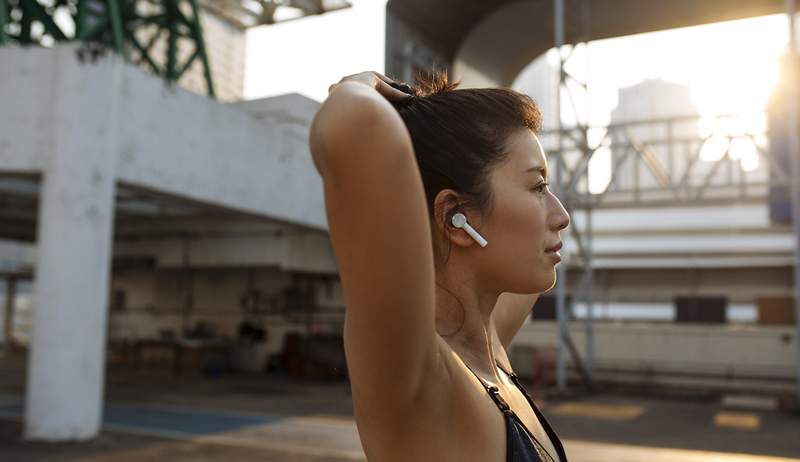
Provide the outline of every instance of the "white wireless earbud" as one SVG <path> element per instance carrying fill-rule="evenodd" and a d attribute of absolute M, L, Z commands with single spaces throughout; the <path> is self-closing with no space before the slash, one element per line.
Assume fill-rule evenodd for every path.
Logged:
<path fill-rule="evenodd" d="M 485 247 L 488 243 L 483 237 L 468 224 L 465 215 L 461 213 L 455 213 L 452 218 L 451 221 L 453 225 L 458 228 L 463 228 L 481 247 Z"/>

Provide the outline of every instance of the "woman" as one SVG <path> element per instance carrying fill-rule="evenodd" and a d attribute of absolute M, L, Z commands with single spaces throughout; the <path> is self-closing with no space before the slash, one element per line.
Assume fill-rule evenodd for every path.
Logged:
<path fill-rule="evenodd" d="M 536 133 L 540 127 L 540 111 L 528 96 L 506 89 L 457 89 L 444 72 L 419 77 L 413 88 L 396 82 L 374 71 L 348 76 L 332 86 L 310 127 L 310 146 L 315 165 L 323 180 L 328 224 L 342 282 L 346 307 L 344 341 L 358 430 L 368 461 L 405 461 L 567 461 L 560 442 L 512 372 L 506 350 L 540 293 L 553 288 L 561 233 L 569 224 L 569 215 L 547 187 L 547 163 Z"/>

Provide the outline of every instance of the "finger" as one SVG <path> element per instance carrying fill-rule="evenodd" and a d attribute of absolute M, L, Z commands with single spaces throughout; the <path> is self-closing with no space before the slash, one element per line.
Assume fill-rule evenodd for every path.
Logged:
<path fill-rule="evenodd" d="M 383 74 L 376 71 L 372 71 L 375 75 L 385 82 L 388 83 L 395 83 L 395 80 L 389 78 Z"/>
<path fill-rule="evenodd" d="M 333 89 L 338 85 L 343 82 L 346 77 L 344 77 L 337 82 L 329 86 L 328 93 L 330 94 Z"/>
<path fill-rule="evenodd" d="M 376 79 L 374 73 L 370 71 L 366 71 L 354 74 L 347 75 L 341 78 L 339 82 L 336 83 L 329 86 L 328 93 L 330 93 L 337 86 L 342 83 L 346 81 L 358 81 L 374 87 L 374 83 L 373 83 Z"/>
<path fill-rule="evenodd" d="M 389 78 L 382 74 L 377 72 L 373 72 L 378 78 L 387 83 L 391 87 L 400 91 L 405 94 L 410 94 L 414 96 L 415 91 L 407 84 L 401 81 Z"/>
<path fill-rule="evenodd" d="M 403 101 L 408 99 L 413 96 L 400 90 L 394 88 L 387 83 L 381 79 L 377 81 L 376 90 L 388 100 L 391 101 Z"/>
<path fill-rule="evenodd" d="M 403 86 L 404 86 L 410 89 L 412 87 L 410 87 L 405 83 L 401 81 L 394 79 L 392 79 L 378 72 L 373 71 L 374 74 L 379 78 L 394 88 L 398 85 Z M 406 93 L 408 92 L 402 90 L 400 90 Z"/>

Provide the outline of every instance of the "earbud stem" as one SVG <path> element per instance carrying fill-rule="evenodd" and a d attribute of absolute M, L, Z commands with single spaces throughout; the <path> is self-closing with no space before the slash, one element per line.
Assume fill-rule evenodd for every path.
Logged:
<path fill-rule="evenodd" d="M 482 247 L 484 247 L 489 243 L 477 232 L 467 223 L 463 224 L 463 229 Z"/>

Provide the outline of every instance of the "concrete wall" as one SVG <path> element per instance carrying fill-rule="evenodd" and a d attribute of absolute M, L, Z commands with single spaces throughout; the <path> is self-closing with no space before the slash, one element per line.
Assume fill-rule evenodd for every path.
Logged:
<path fill-rule="evenodd" d="M 265 299 L 275 296 L 291 285 L 291 274 L 275 269 L 262 268 L 258 269 L 206 269 L 193 271 L 179 270 L 130 270 L 117 272 L 112 278 L 111 293 L 124 292 L 124 306 L 110 306 L 109 336 L 110 340 L 158 338 L 161 329 L 172 329 L 176 335 L 180 334 L 184 324 L 191 327 L 201 320 L 218 334 L 235 338 L 239 322 L 245 318 L 241 305 L 241 299 L 247 289 L 258 289 Z M 339 282 L 334 282 L 328 287 L 317 283 L 316 302 L 321 310 L 343 314 L 344 308 Z M 280 316 L 264 317 L 267 328 L 287 323 Z M 188 298 L 191 294 L 191 308 L 187 309 Z"/>
<path fill-rule="evenodd" d="M 283 235 L 255 236 L 228 235 L 184 238 L 145 238 L 128 241 L 118 241 L 115 246 L 115 256 L 119 258 L 127 256 L 135 257 L 150 256 L 156 258 L 158 267 L 175 268 L 206 267 L 243 267 L 274 266 L 286 271 L 299 271 L 330 274 L 337 273 L 329 238 L 322 232 L 298 231 Z"/>
<path fill-rule="evenodd" d="M 792 338 L 794 330 L 793 326 L 724 326 L 605 322 L 596 322 L 593 329 L 595 345 L 594 352 L 598 378 L 614 381 L 730 388 L 759 386 L 764 391 L 789 391 L 793 389 L 796 349 Z M 522 375 L 531 373 L 533 364 L 530 355 L 525 353 L 525 347 L 552 348 L 557 344 L 557 327 L 554 321 L 529 321 L 522 328 L 510 347 L 512 359 L 516 356 L 515 367 Z M 573 322 L 569 328 L 570 334 L 582 358 L 586 358 L 585 323 Z M 567 355 L 569 365 L 574 366 L 571 358 Z"/>
<path fill-rule="evenodd" d="M 35 173 L 41 170 L 43 159 L 58 141 L 58 134 L 65 128 L 52 124 L 51 101 L 63 94 L 70 94 L 83 105 L 107 106 L 108 101 L 99 97 L 102 87 L 116 85 L 110 91 L 118 94 L 118 103 L 115 108 L 108 107 L 108 117 L 117 119 L 116 144 L 110 155 L 117 155 L 116 172 L 118 182 L 200 202 L 319 229 L 326 229 L 321 180 L 315 170 L 308 150 L 307 129 L 317 104 L 302 97 L 284 98 L 270 109 L 291 118 L 292 129 L 263 122 L 241 108 L 214 102 L 178 87 L 171 87 L 131 65 L 124 66 L 118 81 L 99 80 L 82 85 L 65 77 L 64 66 L 109 66 L 117 58 L 110 55 L 94 63 L 78 63 L 75 43 L 47 49 L 6 46 L 0 49 L 0 99 L 5 102 L 0 109 L 0 172 Z M 80 105 L 73 110 L 80 117 Z"/>

